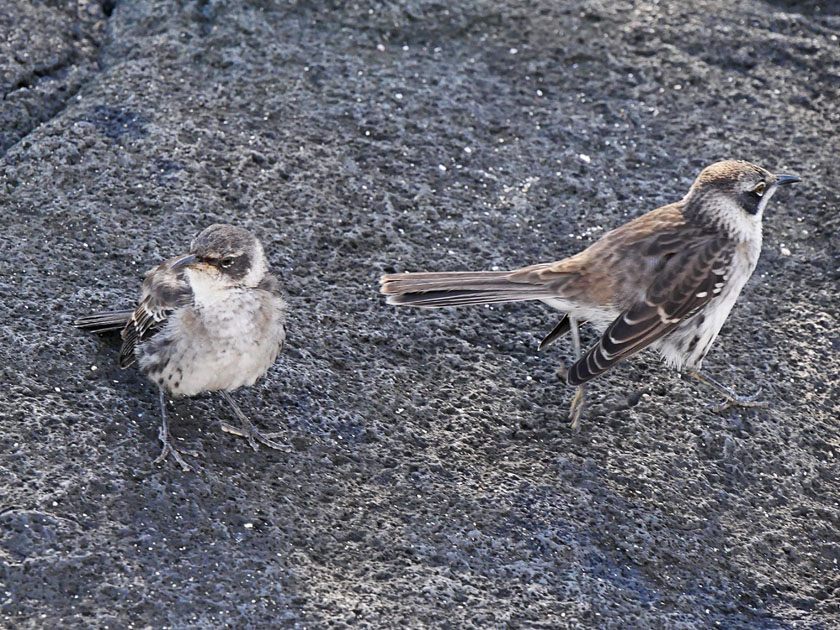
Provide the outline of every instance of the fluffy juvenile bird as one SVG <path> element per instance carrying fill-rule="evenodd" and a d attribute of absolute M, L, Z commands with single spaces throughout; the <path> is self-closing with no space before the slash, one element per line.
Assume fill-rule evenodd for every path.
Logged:
<path fill-rule="evenodd" d="M 757 265 L 762 243 L 762 215 L 777 187 L 801 181 L 793 175 L 776 175 L 746 161 L 723 161 L 704 168 L 682 200 L 649 212 L 611 231 L 581 253 L 557 262 L 543 263 L 511 271 L 406 273 L 383 275 L 380 288 L 391 304 L 428 308 L 534 300 L 539 300 L 564 313 L 562 320 L 540 344 L 540 350 L 571 331 L 576 361 L 566 373 L 567 383 L 578 386 L 570 411 L 573 429 L 578 431 L 587 382 L 646 347 L 656 348 L 671 366 L 688 372 L 726 397 L 723 409 L 733 404 L 756 407 L 755 396 L 743 398 L 700 372 L 701 365 L 741 291 Z M 599 342 L 581 356 L 579 326 L 587 321 L 603 333 Z"/>
<path fill-rule="evenodd" d="M 280 294 L 278 280 L 270 274 L 262 245 L 249 231 L 236 226 L 215 224 L 202 231 L 192 242 L 189 254 L 171 258 L 146 273 L 139 303 L 135 309 L 101 312 L 76 319 L 75 326 L 99 333 L 120 330 L 123 342 L 119 358 L 120 368 L 126 368 L 137 363 L 142 374 L 159 386 L 162 421 L 159 433 L 164 448 L 154 463 L 161 463 L 170 453 L 186 471 L 190 468 L 172 442 L 165 410 L 165 392 L 175 397 L 192 396 L 208 391 L 219 391 L 232 408 L 241 425 L 237 427 L 221 422 L 222 430 L 245 437 L 256 451 L 258 442 L 275 449 L 285 450 L 284 446 L 259 431 L 245 416 L 228 393 L 240 387 L 253 385 L 276 360 L 285 340 L 285 303 Z"/>

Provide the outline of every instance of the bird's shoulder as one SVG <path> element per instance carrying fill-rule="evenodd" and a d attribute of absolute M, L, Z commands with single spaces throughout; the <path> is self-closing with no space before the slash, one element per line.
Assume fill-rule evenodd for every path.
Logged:
<path fill-rule="evenodd" d="M 584 260 L 593 257 L 601 257 L 607 251 L 637 251 L 643 255 L 656 255 L 660 252 L 675 251 L 680 248 L 680 241 L 693 236 L 695 229 L 687 220 L 683 213 L 683 202 L 677 202 L 656 209 L 642 215 L 610 231 L 595 243 L 578 255 Z"/>
<path fill-rule="evenodd" d="M 286 304 L 280 282 L 273 274 L 267 273 L 256 287 L 267 299 L 265 302 L 270 305 L 270 308 L 279 314 L 282 319 L 285 314 L 286 308 Z"/>
<path fill-rule="evenodd" d="M 184 258 L 181 256 L 176 256 L 160 264 L 146 272 L 141 292 L 140 304 L 144 304 L 149 310 L 163 310 L 175 308 L 184 304 L 192 295 L 192 291 L 186 277 L 184 268 L 175 269 L 175 264 Z"/>
<path fill-rule="evenodd" d="M 184 257 L 178 256 L 167 260 L 146 272 L 139 301 L 128 322 L 122 332 L 123 343 L 119 360 L 121 367 L 127 367 L 134 363 L 134 352 L 136 345 L 147 339 L 160 329 L 174 310 L 182 306 L 188 305 L 192 300 L 192 290 L 187 280 L 183 269 L 176 269 L 174 264 Z"/>
<path fill-rule="evenodd" d="M 276 297 L 282 297 L 281 285 L 276 276 L 270 273 L 266 273 L 262 280 L 257 284 L 257 289 L 264 291 Z"/>

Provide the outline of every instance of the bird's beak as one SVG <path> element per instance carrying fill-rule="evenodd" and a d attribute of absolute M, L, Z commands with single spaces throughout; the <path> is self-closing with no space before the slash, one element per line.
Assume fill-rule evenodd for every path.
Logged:
<path fill-rule="evenodd" d="M 197 262 L 197 258 L 192 255 L 188 255 L 175 262 L 172 266 L 172 270 L 178 270 L 182 268 L 190 266 Z"/>
<path fill-rule="evenodd" d="M 775 176 L 776 178 L 775 185 L 786 185 L 796 183 L 802 180 L 798 177 L 793 175 L 783 174 L 779 174 Z"/>
<path fill-rule="evenodd" d="M 188 255 L 175 262 L 171 267 L 174 272 L 186 267 L 197 269 L 206 269 L 213 268 L 213 265 L 208 264 L 199 260 L 195 255 Z"/>

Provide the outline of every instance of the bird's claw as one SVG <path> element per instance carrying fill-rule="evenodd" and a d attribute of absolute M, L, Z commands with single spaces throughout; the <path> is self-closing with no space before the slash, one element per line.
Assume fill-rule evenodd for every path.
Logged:
<path fill-rule="evenodd" d="M 290 452 L 287 446 L 274 441 L 272 438 L 279 436 L 281 433 L 276 433 L 264 434 L 251 424 L 245 427 L 237 427 L 222 421 L 220 424 L 222 431 L 248 439 L 247 440 L 254 451 L 259 451 L 259 443 L 273 449 L 284 452 Z"/>
<path fill-rule="evenodd" d="M 162 464 L 170 453 L 186 473 L 193 468 L 186 462 L 182 456 L 180 451 L 173 446 L 172 446 L 170 439 L 162 439 L 164 446 L 159 456 L 152 461 L 153 465 Z M 184 449 L 183 453 L 195 457 L 200 457 L 200 452 Z"/>
<path fill-rule="evenodd" d="M 711 408 L 713 412 L 720 413 L 734 406 L 753 408 L 763 408 L 768 407 L 769 402 L 757 400 L 763 389 L 759 388 L 754 394 L 747 396 L 738 396 L 733 394 L 727 397 L 725 401 L 719 404 L 713 405 Z"/>

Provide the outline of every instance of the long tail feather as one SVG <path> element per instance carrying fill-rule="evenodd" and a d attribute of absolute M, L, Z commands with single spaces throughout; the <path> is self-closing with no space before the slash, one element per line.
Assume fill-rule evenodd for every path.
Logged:
<path fill-rule="evenodd" d="M 78 318 L 74 322 L 74 326 L 97 333 L 103 333 L 122 330 L 131 318 L 133 310 L 119 310 L 117 311 L 110 311 L 100 312 Z"/>
<path fill-rule="evenodd" d="M 381 293 L 388 295 L 388 304 L 407 305 L 424 308 L 437 308 L 449 306 L 476 305 L 542 299 L 552 294 L 543 286 L 512 282 L 508 278 L 511 273 L 507 271 L 491 272 L 446 272 L 389 274 L 381 277 Z"/>

